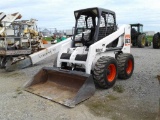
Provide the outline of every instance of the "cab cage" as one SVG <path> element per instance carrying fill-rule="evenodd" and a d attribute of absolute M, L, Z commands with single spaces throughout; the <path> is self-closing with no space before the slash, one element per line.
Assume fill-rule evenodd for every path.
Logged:
<path fill-rule="evenodd" d="M 116 31 L 117 30 L 116 21 L 116 17 L 115 12 L 105 9 L 96 7 L 94 8 L 90 8 L 78 10 L 74 11 L 75 18 L 76 20 L 74 33 L 73 40 L 73 47 L 75 47 L 77 43 L 81 43 L 85 46 L 89 47 L 90 45 L 103 38 Z M 76 35 L 82 33 L 81 37 L 83 38 L 81 40 L 77 40 Z M 90 31 L 88 36 L 86 40 L 85 38 L 85 31 L 88 31 L 86 30 Z M 110 20 L 112 21 L 109 21 Z M 81 22 L 83 23 L 80 23 Z"/>

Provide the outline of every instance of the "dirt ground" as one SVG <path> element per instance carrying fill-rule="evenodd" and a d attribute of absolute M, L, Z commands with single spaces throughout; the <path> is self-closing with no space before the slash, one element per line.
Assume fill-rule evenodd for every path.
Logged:
<path fill-rule="evenodd" d="M 132 48 L 131 51 L 134 56 L 135 60 L 135 67 L 134 72 L 131 78 L 127 80 L 120 80 L 118 79 L 114 87 L 106 90 L 97 88 L 94 96 L 87 100 L 81 103 L 74 108 L 69 108 L 51 101 L 27 92 L 23 90 L 24 84 L 34 76 L 42 67 L 47 66 L 53 66 L 53 56 L 31 67 L 25 69 L 19 70 L 12 72 L 6 72 L 2 69 L 0 69 L 0 82 L 1 80 L 0 89 L 0 120 L 159 120 L 158 114 L 160 114 L 160 86 L 156 75 L 160 74 L 160 50 L 156 49 L 152 49 L 152 47 L 147 47 L 145 48 Z"/>

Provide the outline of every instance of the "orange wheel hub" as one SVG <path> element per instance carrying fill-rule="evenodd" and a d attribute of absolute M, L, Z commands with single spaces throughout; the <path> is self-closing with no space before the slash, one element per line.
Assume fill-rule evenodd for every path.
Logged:
<path fill-rule="evenodd" d="M 109 65 L 107 71 L 108 69 L 107 75 L 108 76 L 106 76 L 108 81 L 111 82 L 115 79 L 116 75 L 116 66 L 113 64 L 111 64 Z"/>
<path fill-rule="evenodd" d="M 129 74 L 131 73 L 133 68 L 133 64 L 132 60 L 128 60 L 126 71 L 128 75 Z"/>

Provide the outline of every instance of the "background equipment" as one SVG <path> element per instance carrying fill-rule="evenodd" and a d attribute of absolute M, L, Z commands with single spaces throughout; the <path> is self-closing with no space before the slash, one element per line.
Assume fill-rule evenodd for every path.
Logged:
<path fill-rule="evenodd" d="M 148 41 L 145 33 L 143 33 L 143 24 L 138 23 L 136 24 L 130 24 L 131 26 L 131 38 L 132 46 L 138 46 L 140 48 L 144 48 L 142 47 L 149 46 L 150 45 Z"/>
<path fill-rule="evenodd" d="M 153 42 L 153 48 L 155 49 L 159 49 L 160 47 L 160 33 L 158 32 L 155 34 L 154 34 L 152 42 Z"/>
<path fill-rule="evenodd" d="M 42 39 L 37 31 L 36 19 L 26 20 L 20 20 L 18 21 L 16 20 L 21 18 L 21 14 L 19 13 L 15 13 L 13 14 L 3 15 L 3 18 L 1 19 L 0 34 L 0 67 L 2 68 L 6 68 L 7 71 L 11 64 L 17 63 L 16 62 L 24 59 L 29 55 L 38 51 L 44 48 L 42 41 Z M 1 15 L 2 17 L 2 14 Z"/>

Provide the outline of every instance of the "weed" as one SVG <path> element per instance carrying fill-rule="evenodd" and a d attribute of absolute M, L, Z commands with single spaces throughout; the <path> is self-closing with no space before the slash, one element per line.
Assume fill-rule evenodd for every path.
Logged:
<path fill-rule="evenodd" d="M 22 94 L 23 92 L 22 91 L 18 91 L 17 94 Z"/>
<path fill-rule="evenodd" d="M 18 94 L 22 94 L 23 93 L 21 87 L 18 87 L 16 90 L 17 95 Z"/>
<path fill-rule="evenodd" d="M 105 116 L 106 112 L 111 112 L 112 111 L 110 107 L 109 105 L 108 107 L 107 101 L 104 101 L 100 99 L 96 99 L 98 100 L 91 101 L 86 103 L 86 105 L 90 110 L 92 113 L 98 116 Z"/>
<path fill-rule="evenodd" d="M 17 98 L 17 96 L 13 96 L 13 98 Z"/>
<path fill-rule="evenodd" d="M 110 100 L 117 100 L 119 98 L 117 97 L 112 95 L 109 95 L 106 97 Z"/>
<path fill-rule="evenodd" d="M 112 120 L 120 120 L 120 119 L 117 115 L 113 115 L 112 118 Z"/>
<path fill-rule="evenodd" d="M 20 91 L 21 91 L 21 87 L 18 87 L 16 90 L 17 92 Z"/>
<path fill-rule="evenodd" d="M 119 93 L 123 93 L 125 89 L 124 88 L 122 85 L 115 85 L 113 88 L 113 90 Z"/>

